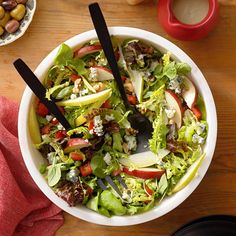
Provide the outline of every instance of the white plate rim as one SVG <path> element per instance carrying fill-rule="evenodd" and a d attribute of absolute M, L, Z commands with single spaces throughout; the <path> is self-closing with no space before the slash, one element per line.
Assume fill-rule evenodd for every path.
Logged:
<path fill-rule="evenodd" d="M 206 105 L 207 114 L 211 114 L 211 123 L 209 124 L 208 137 L 212 138 L 207 140 L 207 144 L 206 157 L 198 172 L 197 176 L 183 189 L 175 194 L 163 200 L 160 205 L 156 207 L 152 210 L 144 213 L 132 216 L 114 216 L 110 218 L 100 215 L 84 207 L 69 207 L 66 202 L 59 198 L 50 188 L 36 167 L 32 158 L 28 158 L 33 154 L 38 155 L 32 148 L 32 144 L 30 140 L 27 126 L 28 120 L 27 115 L 29 111 L 29 107 L 33 96 L 31 91 L 27 86 L 23 94 L 20 106 L 19 115 L 18 126 L 19 142 L 24 161 L 29 172 L 35 182 L 44 194 L 53 202 L 62 209 L 72 215 L 86 221 L 97 224 L 112 226 L 125 226 L 143 223 L 160 217 L 166 214 L 181 204 L 198 186 L 206 173 L 214 154 L 217 136 L 217 120 L 215 104 L 211 91 L 201 71 L 188 55 L 175 45 L 166 39 L 149 31 L 128 27 L 109 27 L 109 31 L 111 35 L 117 35 L 127 37 L 133 37 L 144 38 L 152 43 L 156 42 L 166 49 L 174 54 L 181 61 L 189 63 L 192 68 L 191 76 L 197 77 L 201 82 L 199 85 L 197 82 L 197 87 L 203 92 Z M 75 36 L 64 42 L 73 48 L 78 47 L 78 42 L 85 42 L 93 38 L 97 38 L 94 29 Z M 58 50 L 59 46 L 58 46 L 43 60 L 35 70 L 35 73 L 41 80 L 45 73 L 42 72 L 46 71 L 51 65 L 51 59 L 54 58 Z"/>

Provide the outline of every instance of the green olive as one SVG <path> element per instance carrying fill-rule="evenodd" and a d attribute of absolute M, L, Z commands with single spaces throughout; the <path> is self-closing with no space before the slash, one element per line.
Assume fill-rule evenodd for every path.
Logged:
<path fill-rule="evenodd" d="M 9 12 L 5 12 L 5 13 L 4 17 L 0 20 L 0 25 L 4 27 L 5 27 L 6 23 L 10 20 L 10 16 Z"/>
<path fill-rule="evenodd" d="M 24 17 L 26 10 L 25 6 L 22 4 L 18 4 L 10 13 L 10 14 L 12 17 L 13 18 L 19 21 Z"/>
<path fill-rule="evenodd" d="M 2 26 L 0 26 L 0 37 L 4 32 L 4 30 Z"/>
<path fill-rule="evenodd" d="M 4 17 L 5 13 L 5 11 L 3 7 L 1 5 L 0 7 L 0 19 L 2 19 Z"/>

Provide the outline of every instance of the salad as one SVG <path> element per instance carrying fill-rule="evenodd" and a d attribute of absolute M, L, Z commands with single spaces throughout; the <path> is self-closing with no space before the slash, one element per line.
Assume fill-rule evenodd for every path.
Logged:
<path fill-rule="evenodd" d="M 169 52 L 163 53 L 150 44 L 138 39 L 124 39 L 112 36 L 112 41 L 116 57 L 129 103 L 147 117 L 153 123 L 153 132 L 149 144 L 150 151 L 145 153 L 135 153 L 137 146 L 136 136 L 138 131 L 132 128 L 128 120 L 128 116 L 132 111 L 126 110 L 118 90 L 104 53 L 98 40 L 91 40 L 75 51 L 66 44 L 61 45 L 55 58 L 54 63 L 43 80 L 47 98 L 54 100 L 70 124 L 73 129 L 66 131 L 56 118 L 52 116 L 46 107 L 38 101 L 34 105 L 37 123 L 34 130 L 34 139 L 35 146 L 41 153 L 45 160 L 41 165 L 39 170 L 55 193 L 69 204 L 69 206 L 84 205 L 90 209 L 108 217 L 115 215 L 133 215 L 150 210 L 165 197 L 175 193 L 181 189 L 180 183 L 191 168 L 204 157 L 203 147 L 207 137 L 208 128 L 204 103 L 195 86 L 189 77 L 191 69 L 187 63 L 174 61 Z M 118 195 L 104 178 L 109 175 L 121 191 L 122 196 Z M 129 189 L 124 188 L 115 177 L 119 175 Z M 103 190 L 97 182 L 101 179 L 107 188 Z"/>

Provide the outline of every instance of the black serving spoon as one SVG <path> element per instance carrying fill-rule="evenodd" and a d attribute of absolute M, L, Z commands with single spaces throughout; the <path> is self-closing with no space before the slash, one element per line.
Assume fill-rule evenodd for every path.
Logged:
<path fill-rule="evenodd" d="M 71 126 L 69 123 L 57 106 L 54 101 L 50 100 L 49 100 L 45 97 L 46 91 L 46 90 L 34 73 L 31 70 L 25 63 L 22 59 L 18 59 L 13 63 L 16 69 L 26 83 L 34 93 L 39 99 L 57 119 L 61 124 L 67 131 L 73 128 Z"/>
<path fill-rule="evenodd" d="M 99 40 L 109 64 L 118 87 L 121 96 L 123 100 L 125 106 L 127 110 L 132 110 L 132 114 L 127 117 L 131 124 L 131 127 L 138 130 L 137 138 L 138 140 L 138 144 L 136 152 L 137 153 L 148 151 L 149 149 L 148 141 L 151 137 L 153 129 L 151 122 L 134 107 L 129 104 L 125 91 L 116 60 L 112 44 L 106 23 L 98 3 L 93 3 L 89 5 L 89 9 L 92 20 Z"/>

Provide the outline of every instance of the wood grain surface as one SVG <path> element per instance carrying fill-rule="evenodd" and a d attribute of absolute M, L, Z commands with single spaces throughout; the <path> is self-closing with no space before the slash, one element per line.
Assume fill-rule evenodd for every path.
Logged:
<path fill-rule="evenodd" d="M 207 37 L 201 40 L 193 42 L 183 42 L 169 37 L 157 22 L 156 1 L 147 0 L 136 6 L 129 6 L 125 0 L 103 0 L 99 2 L 109 26 L 128 26 L 141 28 L 158 34 L 173 42 L 187 53 L 195 62 L 203 72 L 212 91 L 216 104 L 218 116 L 218 139 L 213 161 L 204 179 L 191 196 L 173 211 L 160 218 L 147 223 L 128 227 L 112 227 L 102 226 L 85 222 L 64 212 L 65 224 L 57 231 L 56 236 L 73 236 L 77 235 L 86 236 L 94 235 L 113 236 L 128 235 L 143 236 L 168 235 L 187 222 L 200 217 L 215 214 L 227 214 L 236 215 L 236 5 L 235 1 L 222 0 L 220 8 L 220 20 L 215 30 Z M 59 0 L 55 1 L 39 0 L 34 18 L 28 30 L 22 38 L 11 44 L 0 48 L 0 94 L 16 101 L 20 101 L 25 86 L 13 67 L 12 62 L 19 57 L 23 58 L 31 68 L 35 69 L 40 62 L 51 50 L 70 37 L 93 28 L 87 5 L 94 1 L 71 0 Z"/>

